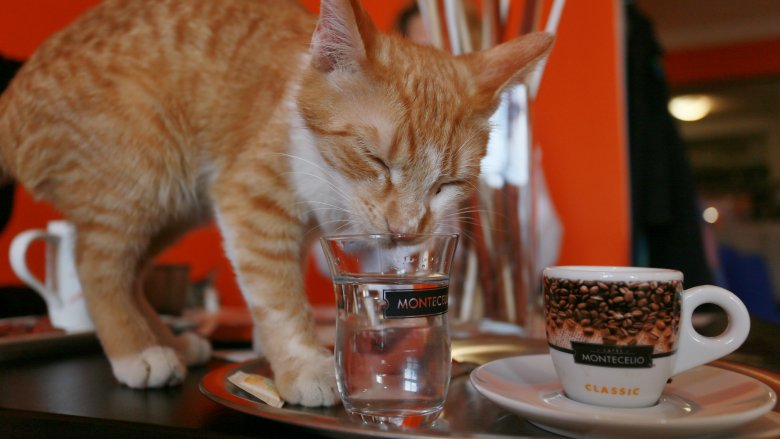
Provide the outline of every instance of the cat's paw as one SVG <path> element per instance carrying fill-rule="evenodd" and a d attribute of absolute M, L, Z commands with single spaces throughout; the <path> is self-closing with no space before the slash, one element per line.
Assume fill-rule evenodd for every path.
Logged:
<path fill-rule="evenodd" d="M 317 354 L 305 362 L 303 367 L 298 366 L 281 371 L 275 371 L 275 382 L 278 390 L 283 399 L 289 403 L 312 407 L 317 406 L 331 406 L 340 402 L 336 382 L 334 360 L 331 355 Z"/>
<path fill-rule="evenodd" d="M 153 346 L 136 355 L 114 359 L 110 359 L 114 375 L 119 382 L 132 388 L 153 388 L 180 384 L 186 375 L 186 368 L 179 359 L 175 351 L 169 347 Z"/>
<path fill-rule="evenodd" d="M 209 341 L 191 332 L 186 332 L 179 336 L 179 342 L 182 347 L 181 354 L 184 361 L 187 366 L 201 365 L 206 363 L 211 358 L 212 352 L 211 345 Z"/>

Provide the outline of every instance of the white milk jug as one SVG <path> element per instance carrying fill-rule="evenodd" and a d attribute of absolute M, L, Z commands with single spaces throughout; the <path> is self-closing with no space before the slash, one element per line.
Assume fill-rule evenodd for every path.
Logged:
<path fill-rule="evenodd" d="M 62 220 L 48 222 L 47 230 L 28 230 L 17 235 L 12 242 L 9 254 L 12 268 L 18 277 L 42 296 L 47 305 L 50 319 L 53 326 L 70 332 L 89 331 L 94 330 L 94 325 L 88 313 L 74 262 L 74 250 L 76 233 L 73 224 Z M 39 280 L 27 267 L 26 257 L 29 246 L 38 239 L 46 240 L 46 254 L 45 281 Z"/>

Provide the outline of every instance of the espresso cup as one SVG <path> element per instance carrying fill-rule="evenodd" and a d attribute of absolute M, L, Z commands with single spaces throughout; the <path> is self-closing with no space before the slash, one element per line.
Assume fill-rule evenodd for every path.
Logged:
<path fill-rule="evenodd" d="M 562 266 L 546 268 L 543 274 L 543 290 L 547 338 L 554 367 L 567 396 L 579 402 L 610 407 L 649 407 L 658 401 L 669 378 L 684 371 L 722 357 L 736 350 L 746 340 L 750 327 L 750 319 L 744 304 L 732 293 L 719 287 L 709 285 L 696 287 L 683 291 L 683 274 L 679 271 L 668 269 L 629 267 Z M 716 337 L 704 337 L 692 327 L 692 314 L 697 307 L 708 302 L 721 307 L 728 316 L 728 328 Z"/>

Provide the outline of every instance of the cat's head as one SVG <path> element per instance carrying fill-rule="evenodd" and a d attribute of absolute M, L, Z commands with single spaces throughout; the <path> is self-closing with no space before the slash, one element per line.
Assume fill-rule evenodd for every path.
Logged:
<path fill-rule="evenodd" d="M 333 209 L 321 208 L 320 222 L 329 222 L 331 231 L 345 225 L 340 231 L 358 233 L 426 233 L 439 230 L 445 216 L 475 189 L 490 130 L 489 118 L 497 106 L 501 89 L 518 81 L 550 50 L 553 39 L 549 34 L 532 34 L 485 51 L 456 57 L 436 49 L 416 45 L 398 36 L 384 35 L 376 29 L 356 0 L 322 0 L 320 19 L 311 43 L 311 63 L 303 78 L 298 98 L 298 105 L 303 123 L 310 133 L 319 155 L 327 186 L 334 196 L 329 199 Z"/>

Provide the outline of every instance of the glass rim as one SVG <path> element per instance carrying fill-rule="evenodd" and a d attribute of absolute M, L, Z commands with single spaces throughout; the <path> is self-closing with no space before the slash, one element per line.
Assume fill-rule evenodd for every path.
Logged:
<path fill-rule="evenodd" d="M 429 238 L 459 238 L 459 233 L 411 233 L 404 234 L 382 233 L 368 233 L 362 234 L 358 233 L 354 234 L 329 235 L 321 236 L 319 240 L 332 242 L 334 241 L 353 240 L 362 239 L 360 240 L 375 239 L 394 239 L 401 241 L 411 238 L 418 238 L 422 237 Z"/>

